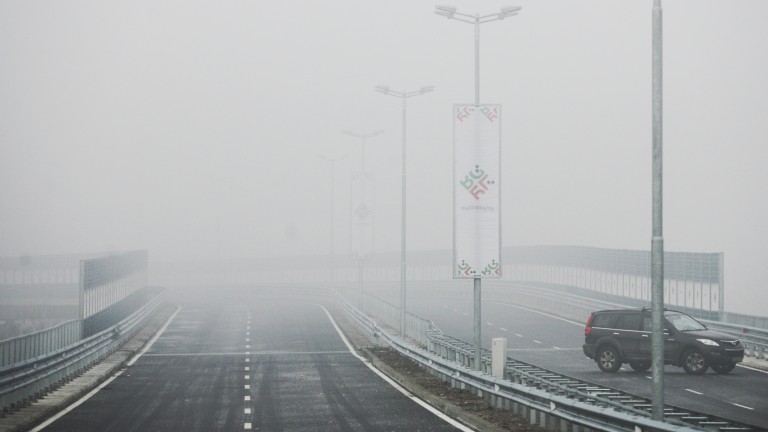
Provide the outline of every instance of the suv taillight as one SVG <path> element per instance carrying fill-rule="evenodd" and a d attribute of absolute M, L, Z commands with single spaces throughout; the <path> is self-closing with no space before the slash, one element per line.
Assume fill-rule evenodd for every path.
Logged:
<path fill-rule="evenodd" d="M 592 329 L 591 324 L 592 321 L 594 316 L 592 313 L 588 318 L 586 323 L 585 330 L 585 336 L 589 336 L 591 332 Z"/>

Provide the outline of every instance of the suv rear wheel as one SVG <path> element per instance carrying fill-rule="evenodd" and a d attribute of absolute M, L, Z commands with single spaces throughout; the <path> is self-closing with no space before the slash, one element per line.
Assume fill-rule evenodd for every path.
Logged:
<path fill-rule="evenodd" d="M 621 362 L 619 354 L 617 350 L 610 346 L 601 346 L 597 352 L 596 359 L 599 368 L 604 372 L 613 373 L 619 370 L 621 366 Z"/>
<path fill-rule="evenodd" d="M 688 349 L 683 355 L 682 366 L 686 373 L 696 375 L 701 375 L 705 373 L 709 367 L 708 363 L 704 357 L 701 352 L 695 349 Z"/>
<path fill-rule="evenodd" d="M 647 361 L 631 361 L 629 363 L 632 368 L 633 369 L 638 372 L 644 372 L 650 369 L 651 365 L 651 363 Z"/>

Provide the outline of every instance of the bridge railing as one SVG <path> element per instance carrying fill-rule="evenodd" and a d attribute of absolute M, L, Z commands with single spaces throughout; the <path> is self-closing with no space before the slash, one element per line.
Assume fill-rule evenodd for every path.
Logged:
<path fill-rule="evenodd" d="M 0 341 L 0 369 L 15 364 L 53 352 L 74 344 L 82 339 L 82 320 L 72 320 L 54 327 L 39 331 L 26 335 Z"/>
<path fill-rule="evenodd" d="M 103 359 L 135 334 L 165 299 L 165 290 L 156 292 L 150 300 L 132 314 L 113 325 L 91 336 L 60 348 L 51 350 L 41 350 L 41 354 L 15 362 L 0 368 L 0 412 L 13 411 L 40 397 L 85 371 L 94 364 Z M 23 337 L 31 341 L 30 335 Z"/>

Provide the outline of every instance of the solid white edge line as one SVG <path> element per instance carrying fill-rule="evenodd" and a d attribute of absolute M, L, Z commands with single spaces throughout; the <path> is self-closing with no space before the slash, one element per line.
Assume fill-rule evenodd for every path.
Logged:
<path fill-rule="evenodd" d="M 543 312 L 528 308 L 520 306 L 507 303 L 500 302 L 496 302 L 496 304 L 503 305 L 520 309 L 539 314 L 546 316 L 579 326 L 583 327 L 585 323 L 582 323 L 572 320 L 560 317 Z"/>
<path fill-rule="evenodd" d="M 359 355 L 352 346 L 338 326 L 332 316 L 324 306 L 317 304 L 323 310 L 342 340 L 349 350 L 351 354 L 357 358 L 367 366 L 371 370 L 379 376 L 385 381 L 401 393 L 444 421 L 464 432 L 473 432 L 473 429 L 469 428 L 461 423 L 446 415 L 404 388 L 395 382 L 372 365 L 366 358 Z"/>
<path fill-rule="evenodd" d="M 102 389 L 107 386 L 118 377 L 124 373 L 125 369 L 118 371 L 97 387 L 89 392 L 74 403 L 65 408 L 55 415 L 42 423 L 41 423 L 29 432 L 38 432 L 49 426 L 54 422 L 81 405 Z M 181 309 L 180 305 L 163 326 L 139 353 L 134 356 L 125 366 L 132 366 L 152 345 L 168 326 L 176 315 Z"/>
<path fill-rule="evenodd" d="M 68 406 L 61 411 L 33 429 L 29 432 L 38 432 L 51 424 L 60 418 L 76 408 L 89 399 L 123 373 L 126 370 L 124 369 L 117 372 L 94 389 L 82 397 L 72 404 Z M 172 316 L 168 319 L 164 325 L 155 335 L 146 346 L 125 365 L 130 366 L 147 351 L 167 327 L 171 321 L 181 309 L 180 305 Z"/>
<path fill-rule="evenodd" d="M 768 371 L 760 369 L 745 365 L 741 364 L 737 364 L 737 366 L 742 368 L 765 374 L 768 374 Z"/>
<path fill-rule="evenodd" d="M 31 430 L 30 432 L 38 432 L 45 428 L 83 403 L 109 384 L 115 379 L 122 374 L 124 370 L 120 370 L 97 387 L 84 396 L 55 415 Z"/>
<path fill-rule="evenodd" d="M 155 342 L 166 329 L 181 309 L 181 306 L 178 306 L 175 312 L 168 318 L 166 322 L 163 326 L 144 347 L 141 351 L 132 358 L 126 365 L 128 367 L 132 366 L 136 362 Z"/>

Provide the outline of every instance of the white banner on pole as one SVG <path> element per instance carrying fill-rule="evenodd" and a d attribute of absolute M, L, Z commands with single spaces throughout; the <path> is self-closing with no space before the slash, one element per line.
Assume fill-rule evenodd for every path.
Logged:
<path fill-rule="evenodd" d="M 351 246 L 351 253 L 353 257 L 361 259 L 368 257 L 374 251 L 374 181 L 373 174 L 369 172 L 353 172 L 351 179 L 351 234 L 350 238 Z"/>
<path fill-rule="evenodd" d="M 497 278 L 501 276 L 500 252 L 501 248 L 500 184 L 501 176 L 500 164 L 501 120 L 501 105 L 462 105 L 456 104 L 454 108 L 454 246 L 454 279 Z"/>

